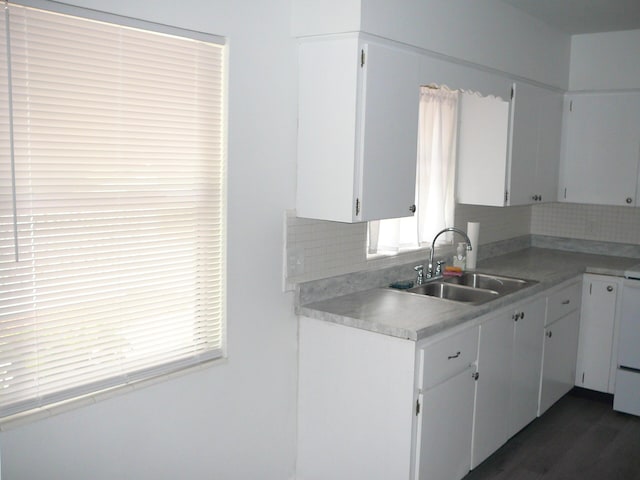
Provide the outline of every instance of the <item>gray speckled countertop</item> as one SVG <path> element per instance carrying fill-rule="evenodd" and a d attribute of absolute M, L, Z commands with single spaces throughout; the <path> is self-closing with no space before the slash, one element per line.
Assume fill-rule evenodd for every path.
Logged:
<path fill-rule="evenodd" d="M 478 262 L 478 271 L 539 281 L 535 285 L 478 306 L 472 306 L 425 296 L 411 294 L 387 288 L 376 288 L 300 306 L 297 313 L 304 316 L 411 340 L 420 340 L 461 324 L 514 302 L 525 299 L 585 272 L 606 275 L 622 276 L 626 270 L 638 264 L 638 258 L 617 257 L 535 248 L 530 248 Z"/>

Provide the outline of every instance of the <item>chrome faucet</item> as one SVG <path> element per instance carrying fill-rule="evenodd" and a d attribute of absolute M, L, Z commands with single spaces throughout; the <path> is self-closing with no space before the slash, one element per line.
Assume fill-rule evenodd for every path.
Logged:
<path fill-rule="evenodd" d="M 471 251 L 472 247 L 471 242 L 468 236 L 464 231 L 454 227 L 449 227 L 442 230 L 436 234 L 432 242 L 426 278 L 431 278 L 434 276 L 433 265 L 433 261 L 436 241 L 441 234 L 448 232 L 453 232 L 458 233 L 464 237 L 466 241 L 467 245 L 467 251 Z M 441 262 L 438 262 L 438 267 L 435 273 L 436 276 L 441 274 Z"/>

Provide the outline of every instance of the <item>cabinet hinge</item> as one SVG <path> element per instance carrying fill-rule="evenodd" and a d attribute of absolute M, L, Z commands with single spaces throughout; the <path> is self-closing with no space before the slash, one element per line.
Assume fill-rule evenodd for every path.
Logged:
<path fill-rule="evenodd" d="M 416 401 L 416 416 L 418 416 L 420 412 L 420 402 L 418 398 Z"/>
<path fill-rule="evenodd" d="M 505 203 L 508 202 L 508 191 L 505 191 L 504 200 Z"/>
<path fill-rule="evenodd" d="M 584 384 L 585 377 L 585 373 L 583 371 L 582 376 L 582 384 Z"/>
<path fill-rule="evenodd" d="M 358 215 L 359 217 L 361 207 L 359 198 L 356 198 L 355 211 L 356 218 Z"/>
<path fill-rule="evenodd" d="M 514 99 L 515 91 L 513 86 L 512 85 L 511 90 L 510 97 L 512 101 Z"/>
<path fill-rule="evenodd" d="M 364 49 L 361 49 L 360 64 L 361 68 L 363 68 L 365 64 L 365 53 Z"/>

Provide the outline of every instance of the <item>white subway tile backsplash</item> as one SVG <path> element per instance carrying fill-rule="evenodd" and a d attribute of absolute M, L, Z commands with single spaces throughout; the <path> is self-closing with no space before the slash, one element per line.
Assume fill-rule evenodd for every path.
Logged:
<path fill-rule="evenodd" d="M 455 225 L 464 230 L 468 221 L 480 222 L 479 246 L 531 234 L 564 238 L 640 245 L 640 208 L 560 203 L 551 203 L 524 207 L 487 207 L 457 204 L 455 214 Z M 287 251 L 302 257 L 303 271 L 291 270 L 295 255 L 287 254 L 288 262 L 286 284 L 290 287 L 298 283 L 361 271 L 374 270 L 415 262 L 424 262 L 428 254 L 428 249 L 401 253 L 397 255 L 366 258 L 367 223 L 350 224 L 298 218 L 293 210 L 286 213 L 286 233 Z"/>
<path fill-rule="evenodd" d="M 532 207 L 531 224 L 531 234 L 552 236 L 577 239 L 640 245 L 640 208 L 611 206 L 558 203 L 538 205 Z"/>

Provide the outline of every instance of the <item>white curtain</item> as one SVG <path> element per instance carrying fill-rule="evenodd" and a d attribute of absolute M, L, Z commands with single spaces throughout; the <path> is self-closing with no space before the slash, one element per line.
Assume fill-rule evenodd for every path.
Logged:
<path fill-rule="evenodd" d="M 369 253 L 393 252 L 430 244 L 435 234 L 442 229 L 454 225 L 455 196 L 454 198 L 458 99 L 459 94 L 444 87 L 438 88 L 422 87 L 420 97 L 418 146 L 416 184 L 416 199 L 417 213 L 412 217 L 377 221 L 369 223 Z"/>

